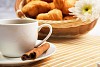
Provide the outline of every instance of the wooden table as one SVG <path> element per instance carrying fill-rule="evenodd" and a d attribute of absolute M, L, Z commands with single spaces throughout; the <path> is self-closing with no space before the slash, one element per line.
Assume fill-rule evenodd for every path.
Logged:
<path fill-rule="evenodd" d="M 87 36 L 89 35 L 79 38 L 74 39 L 60 38 L 50 38 L 48 41 L 54 44 L 55 46 L 56 44 L 56 52 L 51 56 L 45 59 L 32 63 L 28 64 L 30 65 L 19 66 L 22 67 L 97 67 L 97 63 L 100 62 L 100 36 L 89 36 L 91 35 Z M 2 66 L 0 66 L 0 67 L 4 67 Z M 11 67 L 10 65 L 9 67 Z M 13 65 L 12 67 L 14 67 Z"/>
<path fill-rule="evenodd" d="M 55 54 L 54 54 L 51 56 L 43 60 L 35 62 L 36 63 L 30 63 L 32 64 L 25 66 L 21 66 L 24 67 L 96 67 L 98 62 L 100 62 L 100 36 L 86 36 L 84 37 L 75 39 L 59 38 L 53 38 L 49 39 L 49 42 L 54 43 L 52 44 L 56 45 L 57 50 L 56 50 Z"/>

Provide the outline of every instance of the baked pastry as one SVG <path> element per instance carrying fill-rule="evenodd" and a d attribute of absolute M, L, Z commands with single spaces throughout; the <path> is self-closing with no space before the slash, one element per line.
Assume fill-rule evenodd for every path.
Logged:
<path fill-rule="evenodd" d="M 76 17 L 71 15 L 67 15 L 69 16 L 65 16 L 64 19 L 65 20 L 69 20 L 76 19 Z"/>
<path fill-rule="evenodd" d="M 27 16 L 30 17 L 34 17 L 41 13 L 45 13 L 49 11 L 50 10 L 50 6 L 47 2 L 41 1 L 32 1 L 27 4 L 22 8 L 22 12 Z"/>
<path fill-rule="evenodd" d="M 31 1 L 41 1 L 39 0 L 26 0 L 26 3 L 29 3 Z"/>
<path fill-rule="evenodd" d="M 26 3 L 28 3 L 32 0 L 26 0 Z"/>
<path fill-rule="evenodd" d="M 52 10 L 47 13 L 43 13 L 38 15 L 37 18 L 39 20 L 62 20 L 62 16 L 63 18 L 62 13 L 59 9 L 54 9 Z"/>
<path fill-rule="evenodd" d="M 56 8 L 62 10 L 63 9 L 65 0 L 53 0 L 54 4 Z"/>
<path fill-rule="evenodd" d="M 53 0 L 52 0 L 41 0 L 49 3 L 53 2 Z"/>
<path fill-rule="evenodd" d="M 41 20 L 46 20 L 50 19 L 48 13 L 41 13 L 43 14 L 39 14 L 36 19 Z"/>
<path fill-rule="evenodd" d="M 68 15 L 69 11 L 68 9 L 74 6 L 74 5 L 77 0 L 53 0 L 54 4 L 56 8 L 61 10 L 63 14 Z"/>
<path fill-rule="evenodd" d="M 54 1 L 52 0 L 26 0 L 26 3 L 29 3 L 31 1 L 44 1 L 48 3 L 50 3 Z"/>
<path fill-rule="evenodd" d="M 52 2 L 50 3 L 49 3 L 51 10 L 56 8 L 55 7 L 55 6 L 53 2 Z"/>

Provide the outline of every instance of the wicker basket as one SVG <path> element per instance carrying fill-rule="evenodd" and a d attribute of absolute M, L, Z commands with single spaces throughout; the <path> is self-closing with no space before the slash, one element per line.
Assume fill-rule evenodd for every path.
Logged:
<path fill-rule="evenodd" d="M 53 32 L 51 37 L 68 37 L 69 38 L 82 36 L 83 35 L 90 31 L 95 25 L 97 21 L 97 19 L 92 22 L 88 21 L 87 22 L 83 22 L 80 20 L 72 19 L 74 20 L 64 20 L 60 21 L 46 20 L 37 20 L 39 23 L 39 25 L 43 24 L 47 24 L 47 23 L 52 25 L 53 29 Z M 23 0 L 16 0 L 15 7 L 15 11 L 19 10 L 19 8 L 20 10 L 22 6 L 20 6 L 20 2 L 21 4 L 25 4 L 24 3 L 25 0 L 21 1 Z M 39 36 L 41 37 L 45 37 L 47 34 L 49 30 L 48 28 L 44 28 L 40 31 Z M 21 14 L 18 14 L 19 18 L 20 16 L 19 15 Z"/>

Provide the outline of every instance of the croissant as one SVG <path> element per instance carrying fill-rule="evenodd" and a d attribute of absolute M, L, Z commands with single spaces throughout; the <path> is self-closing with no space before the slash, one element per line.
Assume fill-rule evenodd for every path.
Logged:
<path fill-rule="evenodd" d="M 71 15 L 67 15 L 69 16 L 65 16 L 64 19 L 65 20 L 69 20 L 76 19 L 76 17 Z"/>
<path fill-rule="evenodd" d="M 28 2 L 32 1 L 34 0 L 26 0 L 26 3 L 30 3 Z"/>
<path fill-rule="evenodd" d="M 53 0 L 54 4 L 56 8 L 62 10 L 62 9 L 64 6 L 64 1 L 66 0 Z"/>
<path fill-rule="evenodd" d="M 57 9 L 54 9 L 52 10 L 47 13 L 43 13 L 38 15 L 37 18 L 39 20 L 62 20 L 62 16 L 63 18 L 62 13 L 61 11 Z"/>
<path fill-rule="evenodd" d="M 34 17 L 41 13 L 44 13 L 49 11 L 50 10 L 50 6 L 47 2 L 41 1 L 32 1 L 27 4 L 22 8 L 22 12 L 27 16 L 30 17 Z"/>
<path fill-rule="evenodd" d="M 31 1 L 44 1 L 48 3 L 50 3 L 54 1 L 52 0 L 26 0 L 26 3 L 29 3 Z"/>
<path fill-rule="evenodd" d="M 56 8 L 55 7 L 55 6 L 53 2 L 52 2 L 50 3 L 49 3 L 51 10 Z"/>
<path fill-rule="evenodd" d="M 77 0 L 53 0 L 54 3 L 56 8 L 61 10 L 63 14 L 68 15 L 69 11 L 68 9 L 74 6 L 74 5 Z"/>
<path fill-rule="evenodd" d="M 52 0 L 41 0 L 49 3 L 53 2 L 53 0 Z"/>
<path fill-rule="evenodd" d="M 26 0 L 26 3 L 29 3 L 31 1 L 41 1 L 39 0 Z"/>

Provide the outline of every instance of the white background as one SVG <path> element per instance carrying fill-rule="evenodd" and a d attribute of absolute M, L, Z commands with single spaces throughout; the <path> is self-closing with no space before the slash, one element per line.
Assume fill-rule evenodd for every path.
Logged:
<path fill-rule="evenodd" d="M 15 18 L 16 18 L 16 15 L 14 9 L 15 0 L 0 0 L 0 19 Z"/>

